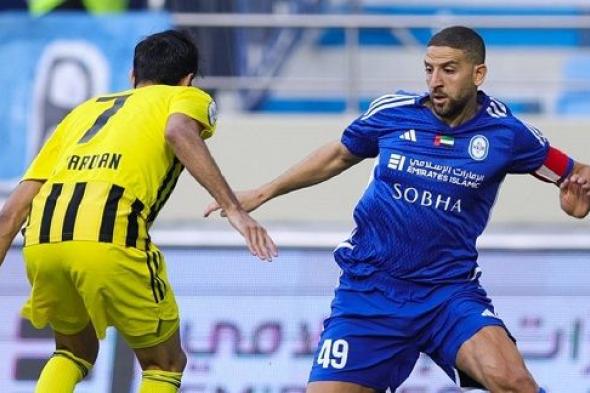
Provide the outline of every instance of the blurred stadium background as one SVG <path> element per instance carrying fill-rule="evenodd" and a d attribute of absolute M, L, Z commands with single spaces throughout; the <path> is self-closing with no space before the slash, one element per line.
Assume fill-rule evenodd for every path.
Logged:
<path fill-rule="evenodd" d="M 490 73 L 483 90 L 508 103 L 515 112 L 541 129 L 553 143 L 581 161 L 590 162 L 590 0 L 336 0 L 129 0 L 62 1 L 58 7 L 16 0 L 0 1 L 0 199 L 8 193 L 60 118 L 79 102 L 94 95 L 127 88 L 133 45 L 143 36 L 175 25 L 193 30 L 202 53 L 202 76 L 196 83 L 216 97 L 220 111 L 218 132 L 209 145 L 231 184 L 237 189 L 252 187 L 270 179 L 320 144 L 338 137 L 343 128 L 367 106 L 371 99 L 397 90 L 424 91 L 422 55 L 429 36 L 443 26 L 461 24 L 477 28 L 487 42 Z M 327 315 L 338 272 L 330 251 L 352 228 L 351 211 L 370 175 L 370 161 L 323 185 L 280 198 L 253 214 L 269 227 L 282 252 L 272 264 L 260 263 L 246 253 L 241 240 L 221 218 L 203 220 L 200 215 L 210 198 L 185 174 L 159 219 L 153 237 L 164 251 L 183 317 L 182 333 L 189 360 L 182 391 L 194 393 L 302 393 L 323 319 Z M 480 239 L 482 280 L 516 338 L 532 372 L 549 393 L 590 393 L 590 223 L 569 218 L 559 211 L 557 190 L 526 175 L 507 178 L 492 216 L 489 232 Z M 5 393 L 31 393 L 37 374 L 53 348 L 50 332 L 36 332 L 17 314 L 28 292 L 18 241 L 9 253 L 0 273 L 0 385 Z M 77 393 L 127 393 L 136 390 L 138 369 L 130 353 L 115 332 L 110 332 L 91 377 L 79 385 Z M 447 393 L 460 391 L 424 356 L 399 393 Z"/>

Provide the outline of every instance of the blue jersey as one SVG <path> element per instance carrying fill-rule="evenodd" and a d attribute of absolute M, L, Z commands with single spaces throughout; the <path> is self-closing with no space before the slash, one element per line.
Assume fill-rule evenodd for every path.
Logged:
<path fill-rule="evenodd" d="M 500 185 L 507 173 L 530 173 L 542 167 L 549 150 L 549 144 L 539 131 L 517 119 L 503 103 L 479 91 L 478 100 L 480 108 L 474 118 L 456 127 L 451 127 L 439 120 L 424 103 L 429 96 L 388 95 L 374 101 L 367 112 L 354 121 L 344 132 L 341 141 L 355 157 L 377 157 L 371 181 L 354 210 L 355 229 L 350 239 L 339 245 L 335 251 L 335 259 L 347 276 L 361 279 L 384 274 L 397 280 L 419 284 L 431 284 L 466 281 L 474 278 L 477 271 L 477 259 L 476 240 L 485 228 Z"/>

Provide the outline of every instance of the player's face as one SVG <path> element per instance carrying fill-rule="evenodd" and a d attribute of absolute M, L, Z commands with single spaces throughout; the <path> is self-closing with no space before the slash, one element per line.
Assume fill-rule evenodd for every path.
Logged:
<path fill-rule="evenodd" d="M 485 64 L 475 65 L 462 50 L 443 46 L 429 46 L 424 61 L 425 66 L 426 80 L 429 90 L 432 107 L 435 113 L 442 118 L 453 118 L 461 113 L 469 101 L 475 99 L 477 88 L 482 83 L 485 76 Z"/>

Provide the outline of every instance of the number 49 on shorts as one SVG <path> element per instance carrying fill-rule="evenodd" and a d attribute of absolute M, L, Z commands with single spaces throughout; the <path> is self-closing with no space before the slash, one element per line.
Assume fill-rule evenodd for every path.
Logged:
<path fill-rule="evenodd" d="M 317 364 L 321 365 L 324 368 L 332 367 L 336 369 L 341 369 L 345 367 L 348 357 L 349 346 L 347 341 L 342 339 L 333 340 L 331 339 L 326 339 L 323 343 L 317 359 Z"/>

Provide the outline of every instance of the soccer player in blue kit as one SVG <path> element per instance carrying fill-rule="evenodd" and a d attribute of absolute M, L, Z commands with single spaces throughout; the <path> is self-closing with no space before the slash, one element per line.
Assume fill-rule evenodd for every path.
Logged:
<path fill-rule="evenodd" d="M 350 124 L 340 140 L 325 145 L 272 181 L 256 189 L 237 194 L 243 207 L 250 211 L 277 196 L 327 180 L 366 158 L 377 158 L 372 179 L 354 210 L 355 229 L 350 238 L 337 246 L 333 256 L 343 271 L 332 304 L 331 316 L 326 320 L 309 379 L 307 393 L 362 393 L 394 391 L 410 374 L 421 352 L 428 354 L 459 386 L 484 388 L 495 393 L 544 393 L 528 371 L 507 328 L 495 312 L 491 301 L 479 283 L 480 269 L 477 264 L 476 240 L 485 227 L 500 184 L 508 173 L 530 173 L 543 180 L 560 185 L 560 207 L 570 216 L 584 218 L 590 210 L 590 168 L 577 162 L 552 146 L 536 128 L 516 118 L 506 105 L 478 90 L 486 77 L 485 48 L 482 38 L 472 29 L 455 25 L 438 32 L 429 41 L 424 61 L 428 93 L 421 95 L 386 95 L 374 101 L 366 112 Z M 205 209 L 205 216 L 220 208 L 215 202 Z"/>

